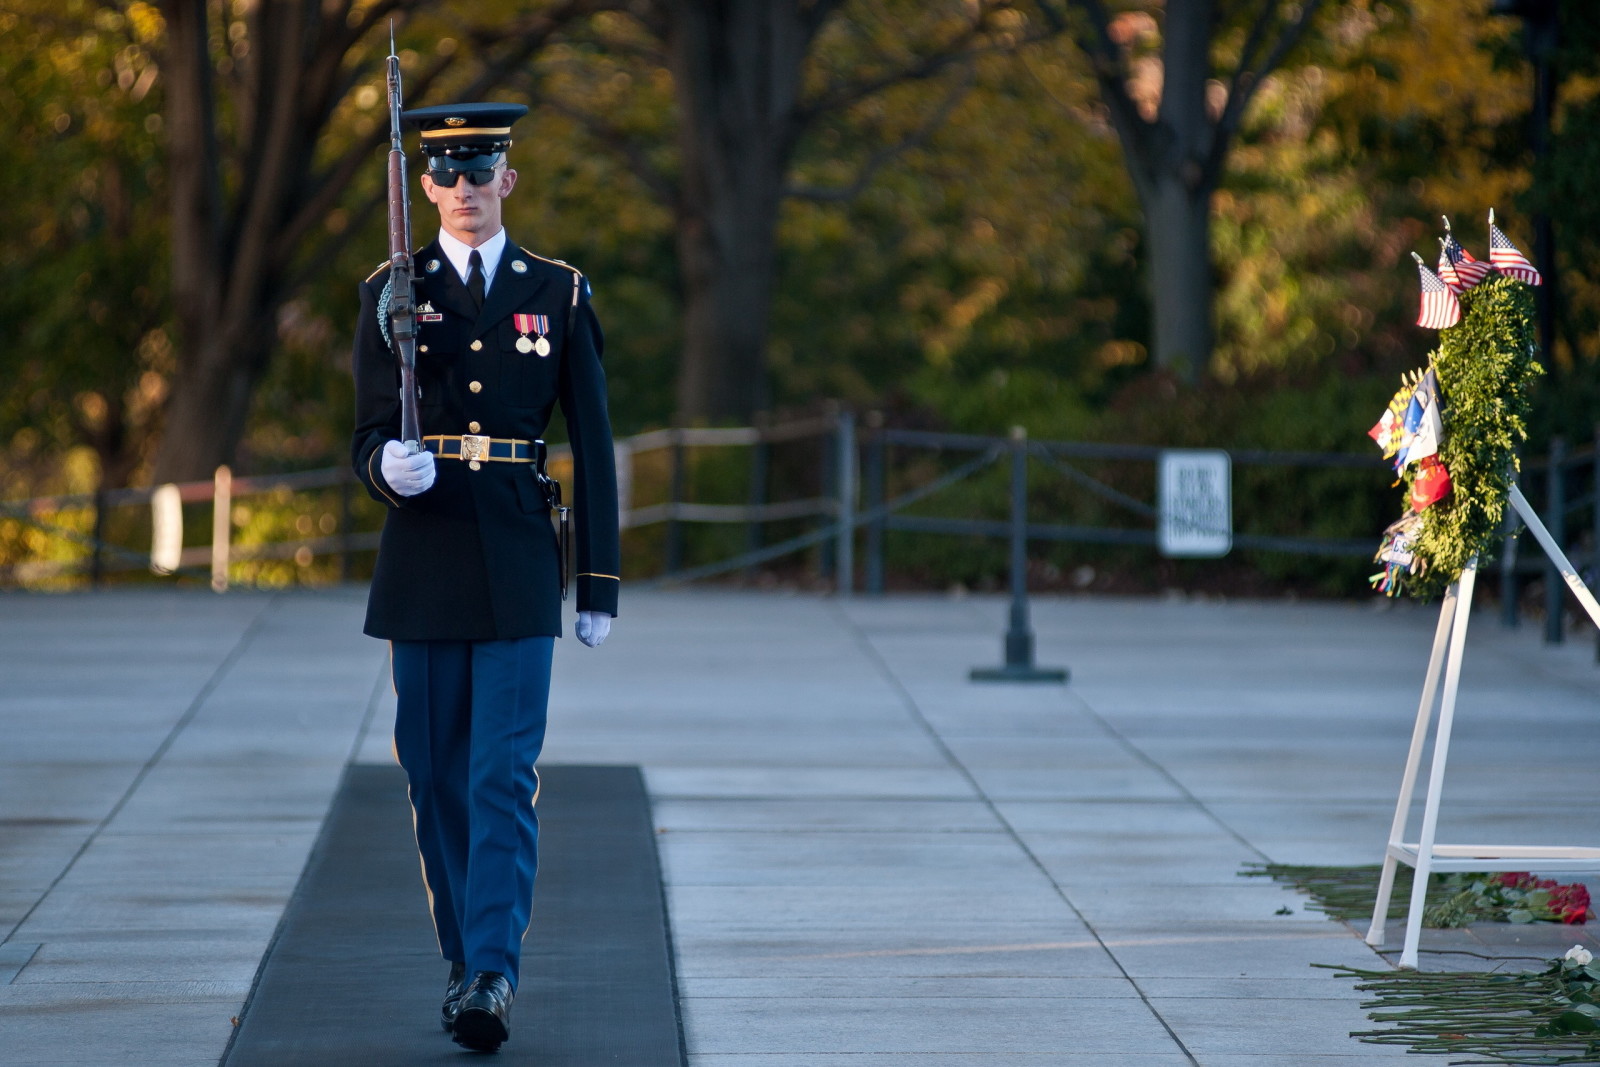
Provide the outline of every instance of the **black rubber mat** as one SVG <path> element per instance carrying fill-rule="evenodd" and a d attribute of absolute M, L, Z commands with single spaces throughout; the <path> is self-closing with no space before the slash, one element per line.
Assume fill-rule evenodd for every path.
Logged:
<path fill-rule="evenodd" d="M 229 1067 L 464 1064 L 479 1056 L 455 1045 L 437 1023 L 447 966 L 439 957 L 421 881 L 403 773 L 398 767 L 355 765 L 349 767 L 318 842 L 263 965 L 223 1064 Z M 549 1067 L 680 1067 L 684 1064 L 653 825 L 641 776 L 634 767 L 554 766 L 540 768 L 541 853 L 532 924 L 524 944 L 521 985 L 513 1008 L 511 1035 L 494 1062 Z"/>

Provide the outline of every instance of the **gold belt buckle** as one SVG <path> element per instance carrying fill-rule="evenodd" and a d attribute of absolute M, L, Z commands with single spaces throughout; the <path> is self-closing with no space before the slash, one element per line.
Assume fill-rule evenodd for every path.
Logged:
<path fill-rule="evenodd" d="M 478 471 L 481 467 L 480 460 L 488 460 L 490 451 L 490 437 L 481 435 L 463 435 L 462 440 L 462 459 L 468 462 L 469 469 Z"/>

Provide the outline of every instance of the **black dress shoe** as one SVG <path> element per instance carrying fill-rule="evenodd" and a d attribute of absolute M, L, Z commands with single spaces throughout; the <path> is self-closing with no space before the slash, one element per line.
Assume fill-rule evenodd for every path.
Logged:
<path fill-rule="evenodd" d="M 440 1020 L 443 1030 L 448 1033 L 453 1031 L 454 1024 L 467 983 L 465 964 L 461 962 L 452 962 L 442 1006 Z"/>
<path fill-rule="evenodd" d="M 509 1035 L 509 1017 L 513 994 L 509 981 L 501 972 L 481 971 L 476 973 L 464 992 L 454 1022 L 453 1033 L 455 1042 L 469 1049 L 488 1052 L 496 1051 Z"/>

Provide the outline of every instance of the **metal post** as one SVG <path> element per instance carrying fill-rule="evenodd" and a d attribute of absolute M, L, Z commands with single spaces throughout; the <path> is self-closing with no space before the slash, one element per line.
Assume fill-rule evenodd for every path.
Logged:
<path fill-rule="evenodd" d="M 1593 444 L 1591 462 L 1592 523 L 1590 565 L 1590 579 L 1600 585 L 1600 424 L 1596 424 L 1593 433 Z M 1596 628 L 1595 651 L 1596 661 L 1600 663 L 1600 628 Z"/>
<path fill-rule="evenodd" d="M 669 494 L 665 552 L 665 573 L 669 575 L 682 569 L 683 557 L 683 536 L 682 527 L 677 515 L 677 507 L 682 501 L 685 490 L 685 449 L 682 430 L 675 428 L 669 432 L 670 466 Z"/>
<path fill-rule="evenodd" d="M 97 484 L 93 498 L 92 552 L 90 562 L 90 576 L 91 588 L 100 589 L 104 580 L 104 544 L 107 501 L 104 484 L 102 480 Z"/>
<path fill-rule="evenodd" d="M 1008 628 L 1004 638 L 1005 663 L 999 668 L 973 668 L 968 675 L 972 681 L 999 681 L 1064 683 L 1069 675 L 1065 668 L 1041 668 L 1034 665 L 1034 635 L 1030 627 L 1026 583 L 1027 545 L 1027 435 L 1024 427 L 1013 427 L 1011 434 L 1012 469 L 1011 488 L 1011 534 L 1010 538 L 1011 602 Z"/>
<path fill-rule="evenodd" d="M 1556 544 L 1565 548 L 1565 479 L 1566 443 L 1564 438 L 1558 436 L 1551 439 L 1547 471 L 1547 527 Z M 1545 626 L 1544 641 L 1549 644 L 1562 644 L 1564 637 L 1564 584 L 1555 562 L 1547 558 L 1545 570 Z"/>
<path fill-rule="evenodd" d="M 231 469 L 224 464 L 216 468 L 214 475 L 212 552 L 211 557 L 211 588 L 218 593 L 225 592 L 228 587 L 228 579 L 231 527 Z"/>
<path fill-rule="evenodd" d="M 751 508 L 759 508 L 768 502 L 771 445 L 767 438 L 767 432 L 770 426 L 770 417 L 764 412 L 755 417 L 756 439 L 751 447 L 751 467 L 748 503 Z M 755 552 L 761 548 L 764 540 L 762 522 L 753 517 L 746 525 L 746 552 Z M 759 568 L 756 564 L 745 568 L 745 580 L 754 580 Z"/>
<path fill-rule="evenodd" d="M 857 487 L 856 424 L 854 412 L 846 410 L 839 413 L 836 423 L 837 494 L 837 508 L 838 532 L 836 538 L 836 595 L 843 599 L 852 596 L 854 582 L 854 543 Z"/>
<path fill-rule="evenodd" d="M 873 411 L 867 417 L 870 434 L 865 455 L 864 490 L 867 509 L 875 511 L 882 506 L 886 498 L 886 444 L 883 432 L 884 419 L 881 412 Z M 882 595 L 885 591 L 885 571 L 884 548 L 887 516 L 880 515 L 867 524 L 865 536 L 865 591 L 872 595 Z"/>
<path fill-rule="evenodd" d="M 837 483 L 839 464 L 837 450 L 838 438 L 837 433 L 824 433 L 820 439 L 821 457 L 820 461 L 821 481 L 821 497 L 828 499 L 837 499 L 839 487 Z M 832 579 L 836 572 L 836 540 L 822 540 L 818 547 L 819 578 L 825 581 Z M 826 417 L 837 422 L 840 412 L 837 403 L 829 402 L 826 411 Z"/>

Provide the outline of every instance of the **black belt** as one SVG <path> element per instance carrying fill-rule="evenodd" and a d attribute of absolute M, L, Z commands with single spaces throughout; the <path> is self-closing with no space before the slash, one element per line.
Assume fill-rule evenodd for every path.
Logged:
<path fill-rule="evenodd" d="M 546 452 L 545 443 L 540 439 L 531 440 L 493 438 L 481 435 L 431 435 L 423 438 L 422 445 L 424 449 L 444 458 L 457 458 L 472 463 L 484 461 L 497 461 L 519 463 L 533 462 L 543 471 Z"/>

